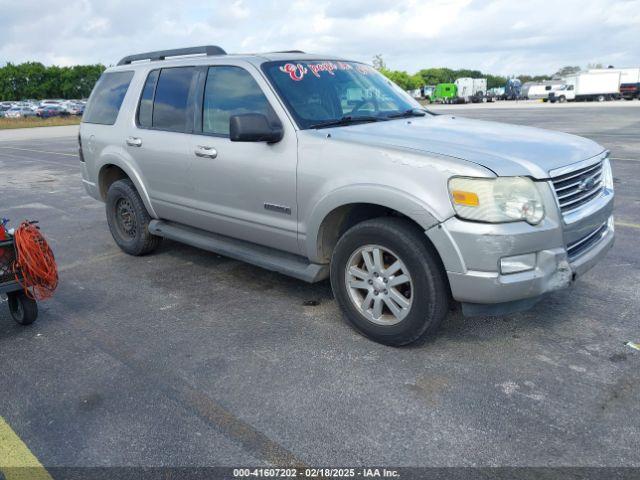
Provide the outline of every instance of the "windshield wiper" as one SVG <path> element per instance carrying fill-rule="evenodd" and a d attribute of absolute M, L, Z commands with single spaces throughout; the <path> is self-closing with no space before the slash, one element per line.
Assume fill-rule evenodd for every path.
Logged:
<path fill-rule="evenodd" d="M 357 123 L 366 122 L 372 122 L 385 121 L 388 117 L 364 116 L 345 116 L 340 119 L 326 121 L 311 125 L 309 128 L 317 129 L 321 128 L 325 128 L 335 126 L 349 125 Z"/>
<path fill-rule="evenodd" d="M 388 115 L 387 114 L 386 118 L 391 119 L 398 118 L 417 117 L 421 117 L 426 116 L 427 113 L 425 111 L 414 108 L 402 112 Z"/>

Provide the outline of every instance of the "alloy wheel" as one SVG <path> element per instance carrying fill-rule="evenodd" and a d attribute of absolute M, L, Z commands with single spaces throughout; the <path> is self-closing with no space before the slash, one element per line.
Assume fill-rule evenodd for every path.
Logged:
<path fill-rule="evenodd" d="M 413 296 L 413 283 L 409 270 L 399 256 L 389 249 L 378 245 L 366 245 L 357 249 L 348 260 L 345 270 L 345 284 L 354 307 L 368 320 L 376 324 L 387 326 L 394 325 L 402 321 L 410 313 Z"/>

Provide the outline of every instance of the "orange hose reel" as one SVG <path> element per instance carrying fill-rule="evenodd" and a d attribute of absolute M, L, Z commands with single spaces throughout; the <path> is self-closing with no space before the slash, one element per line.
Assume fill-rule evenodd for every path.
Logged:
<path fill-rule="evenodd" d="M 58 286 L 58 277 L 57 266 L 54 255 L 46 240 L 35 223 L 24 221 L 15 231 L 13 236 L 18 259 L 14 264 L 13 269 L 16 280 L 23 288 L 27 296 L 34 300 L 43 300 L 51 297 Z"/>

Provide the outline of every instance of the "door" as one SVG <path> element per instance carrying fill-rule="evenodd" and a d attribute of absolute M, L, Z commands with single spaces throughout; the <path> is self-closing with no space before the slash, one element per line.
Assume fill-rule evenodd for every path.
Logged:
<path fill-rule="evenodd" d="M 240 66 L 221 65 L 208 67 L 202 74 L 202 102 L 198 104 L 194 134 L 190 136 L 190 174 L 193 198 L 191 223 L 199 228 L 299 254 L 297 237 L 296 169 L 297 165 L 297 143 L 295 131 L 262 77 Z M 274 145 L 263 142 L 232 142 L 229 138 L 229 121 L 231 116 L 245 113 L 262 113 L 272 122 L 279 122 L 284 128 L 284 138 Z"/>
<path fill-rule="evenodd" d="M 155 211 L 162 219 L 180 221 L 185 210 L 189 208 L 190 196 L 188 169 L 190 159 L 188 137 L 185 132 L 193 128 L 193 98 L 197 72 L 194 67 L 177 67 L 152 70 L 147 76 L 137 111 L 136 122 L 126 139 L 127 147 L 139 168 Z"/>

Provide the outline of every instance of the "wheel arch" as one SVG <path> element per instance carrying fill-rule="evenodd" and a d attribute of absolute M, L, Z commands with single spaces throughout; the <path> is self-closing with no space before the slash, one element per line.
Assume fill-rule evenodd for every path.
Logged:
<path fill-rule="evenodd" d="M 439 222 L 434 213 L 424 204 L 406 193 L 384 188 L 380 189 L 373 189 L 366 187 L 349 187 L 349 194 L 346 190 L 337 192 L 324 198 L 315 208 L 307 226 L 306 243 L 305 247 L 307 255 L 312 262 L 319 263 L 328 263 L 334 248 L 341 235 L 349 228 L 357 223 L 368 219 L 385 216 L 405 217 L 424 232 Z M 425 242 L 430 241 L 425 234 Z"/>
<path fill-rule="evenodd" d="M 132 168 L 118 157 L 111 157 L 100 167 L 98 175 L 98 189 L 101 199 L 105 201 L 110 186 L 116 181 L 124 179 L 131 180 L 140 196 L 149 214 L 153 218 L 158 218 L 151 204 L 150 198 L 142 180 L 136 170 Z"/>

